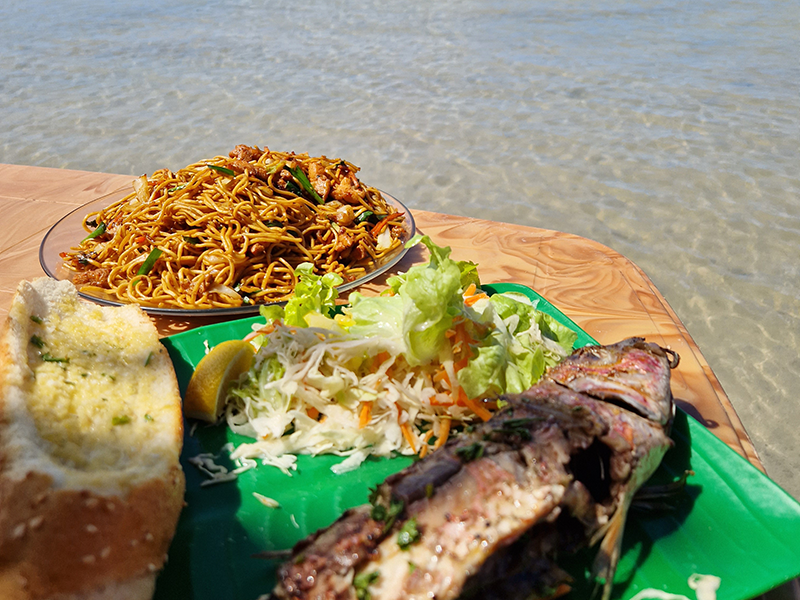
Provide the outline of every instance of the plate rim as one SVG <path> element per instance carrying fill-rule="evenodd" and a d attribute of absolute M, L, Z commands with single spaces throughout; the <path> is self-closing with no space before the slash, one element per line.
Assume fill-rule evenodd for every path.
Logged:
<path fill-rule="evenodd" d="M 285 304 L 285 301 L 246 305 L 235 307 L 207 308 L 190 309 L 163 307 L 151 307 L 136 303 L 121 302 L 88 294 L 78 289 L 78 295 L 82 298 L 103 306 L 122 306 L 129 305 L 138 306 L 149 315 L 173 317 L 219 317 L 257 315 L 260 307 L 275 304 Z M 391 194 L 378 189 L 381 195 L 395 208 L 400 208 L 405 216 L 407 224 L 405 236 L 399 249 L 393 256 L 372 271 L 353 281 L 344 283 L 337 288 L 340 294 L 370 282 L 384 274 L 401 261 L 408 251 L 407 242 L 413 238 L 416 232 L 416 222 L 410 209 L 401 201 Z M 64 262 L 49 263 L 45 256 L 46 250 L 50 249 L 48 244 L 54 234 L 64 227 L 63 223 L 91 205 L 116 196 L 122 193 L 128 193 L 129 183 L 112 191 L 81 204 L 62 217 L 48 229 L 39 245 L 38 254 L 40 265 L 46 275 L 56 280 L 71 280 L 71 277 L 59 276 L 57 272 Z"/>

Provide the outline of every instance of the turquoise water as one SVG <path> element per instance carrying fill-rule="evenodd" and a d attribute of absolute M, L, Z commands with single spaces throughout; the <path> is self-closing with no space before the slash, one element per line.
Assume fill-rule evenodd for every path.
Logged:
<path fill-rule="evenodd" d="M 361 166 L 363 179 L 415 207 L 573 232 L 602 242 L 634 260 L 655 282 L 695 338 L 743 420 L 771 476 L 800 499 L 800 435 L 793 424 L 800 421 L 800 275 L 800 58 L 800 2 L 644 1 L 368 2 L 311 1 L 294 5 L 227 0 L 214 3 L 62 1 L 33 0 L 0 5 L 0 115 L 0 162 L 134 174 L 181 166 L 244 143 L 344 157 Z"/>

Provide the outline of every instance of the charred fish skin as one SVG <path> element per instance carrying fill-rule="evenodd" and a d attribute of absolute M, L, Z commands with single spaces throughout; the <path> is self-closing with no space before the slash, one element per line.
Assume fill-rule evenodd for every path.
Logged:
<path fill-rule="evenodd" d="M 443 448 L 388 479 L 373 492 L 371 504 L 349 512 L 329 529 L 296 546 L 294 560 L 281 568 L 275 598 L 314 598 L 334 600 L 387 600 L 396 598 L 523 597 L 530 599 L 556 597 L 568 591 L 570 578 L 556 565 L 559 555 L 602 540 L 594 573 L 603 584 L 603 599 L 609 597 L 626 517 L 634 493 L 653 472 L 671 443 L 665 429 L 671 414 L 672 395 L 669 391 L 669 371 L 676 357 L 635 337 L 610 346 L 579 351 L 537 385 L 522 394 L 502 397 L 509 404 L 489 421 L 449 441 Z"/>
<path fill-rule="evenodd" d="M 670 370 L 678 366 L 679 358 L 677 354 L 641 338 L 633 337 L 609 346 L 587 346 L 580 348 L 547 373 L 547 378 L 576 391 L 624 406 L 642 416 L 667 427 L 673 416 L 674 407 L 670 387 Z"/>
<path fill-rule="evenodd" d="M 278 568 L 278 584 L 273 592 L 273 598 L 285 600 L 295 599 L 342 600 L 353 598 L 353 571 L 375 547 L 383 534 L 384 524 L 371 518 L 372 506 L 364 505 L 348 510 L 330 526 L 299 542 L 292 550 L 293 559 Z"/>
<path fill-rule="evenodd" d="M 559 399 L 544 406 L 524 400 L 513 403 L 470 433 L 451 441 L 430 458 L 450 462 L 458 459 L 463 466 L 429 495 L 409 503 L 403 515 L 403 523 L 413 522 L 419 536 L 411 545 L 401 545 L 399 535 L 390 535 L 382 541 L 373 557 L 362 568 L 362 572 L 376 575 L 369 591 L 373 599 L 427 598 L 448 599 L 459 597 L 468 579 L 475 576 L 492 555 L 512 545 L 535 524 L 556 519 L 571 480 L 568 468 L 570 453 L 576 448 L 587 448 L 596 437 L 607 433 L 607 428 L 591 408 L 574 411 L 574 406 Z M 569 390 L 552 385 L 551 395 L 577 397 Z M 382 501 L 394 498 L 392 485 L 379 489 Z"/>

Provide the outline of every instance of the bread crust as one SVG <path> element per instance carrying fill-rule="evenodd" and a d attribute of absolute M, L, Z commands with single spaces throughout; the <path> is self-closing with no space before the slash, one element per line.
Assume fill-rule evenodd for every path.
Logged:
<path fill-rule="evenodd" d="M 182 428 L 174 432 L 175 458 L 147 478 L 126 486 L 124 481 L 109 487 L 117 491 L 75 488 L 55 482 L 50 472 L 31 470 L 21 473 L 8 451 L 10 417 L 6 404 L 9 388 L 18 377 L 10 376 L 19 366 L 10 363 L 9 338 L 12 328 L 9 324 L 0 343 L 0 598 L 26 600 L 55 599 L 152 598 L 157 573 L 164 564 L 184 501 L 185 479 L 178 459 L 182 442 Z M 171 382 L 167 400 L 180 414 L 180 395 L 171 363 L 166 355 L 166 361 L 159 360 L 159 368 L 171 371 Z M 160 358 L 167 353 L 161 346 Z"/>

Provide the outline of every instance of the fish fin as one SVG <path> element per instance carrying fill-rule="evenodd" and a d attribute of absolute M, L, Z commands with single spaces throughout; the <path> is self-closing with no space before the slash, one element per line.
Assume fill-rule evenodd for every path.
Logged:
<path fill-rule="evenodd" d="M 599 586 L 602 586 L 601 600 L 609 600 L 613 586 L 613 580 L 621 554 L 622 541 L 624 529 L 631 501 L 630 494 L 626 493 L 619 503 L 619 507 L 607 524 L 598 534 L 603 536 L 598 552 L 593 565 L 592 576 L 596 584 L 594 596 L 596 596 Z M 594 541 L 598 538 L 596 534 Z"/>

